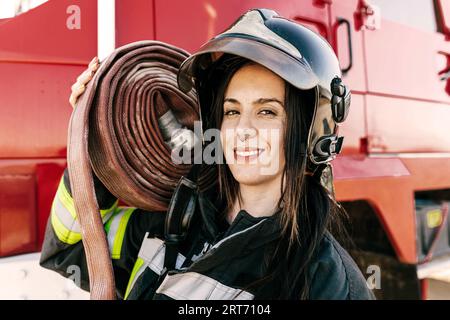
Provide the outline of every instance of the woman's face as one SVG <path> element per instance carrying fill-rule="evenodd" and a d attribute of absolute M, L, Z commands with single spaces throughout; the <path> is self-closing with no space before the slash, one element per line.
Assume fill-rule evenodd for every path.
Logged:
<path fill-rule="evenodd" d="M 285 83 L 283 79 L 261 65 L 255 64 L 247 64 L 238 70 L 231 79 L 225 92 L 223 110 L 224 114 L 221 126 L 221 141 L 226 161 L 234 177 L 240 184 L 251 185 L 263 184 L 280 179 L 285 165 L 285 161 L 283 145 L 285 120 L 286 116 L 284 108 L 285 98 Z"/>

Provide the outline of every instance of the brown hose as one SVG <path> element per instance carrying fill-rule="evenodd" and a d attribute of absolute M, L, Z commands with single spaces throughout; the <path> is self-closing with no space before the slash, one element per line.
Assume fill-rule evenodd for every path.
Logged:
<path fill-rule="evenodd" d="M 172 162 L 170 149 L 164 142 L 158 124 L 158 119 L 170 108 L 181 125 L 193 130 L 194 120 L 199 119 L 198 107 L 194 93 L 185 94 L 177 88 L 176 74 L 181 63 L 188 55 L 185 51 L 164 43 L 155 41 L 139 41 L 117 49 L 104 61 L 79 100 L 70 120 L 68 143 L 68 163 L 72 192 L 76 210 L 81 228 L 82 236 L 89 272 L 91 299 L 115 299 L 115 284 L 111 260 L 103 224 L 99 212 L 93 181 L 93 171 L 110 191 L 129 205 L 151 211 L 166 210 L 173 191 L 180 177 L 188 172 L 190 165 L 186 164 L 177 165 Z"/>

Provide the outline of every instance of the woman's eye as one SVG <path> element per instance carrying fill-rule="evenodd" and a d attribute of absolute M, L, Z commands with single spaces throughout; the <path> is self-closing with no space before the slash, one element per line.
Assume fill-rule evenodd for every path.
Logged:
<path fill-rule="evenodd" d="M 237 112 L 239 111 L 233 110 L 227 110 L 229 111 L 225 111 L 224 114 L 226 116 L 231 116 L 239 113 Z"/>
<path fill-rule="evenodd" d="M 262 110 L 259 112 L 264 115 L 276 115 L 273 111 L 266 109 Z"/>

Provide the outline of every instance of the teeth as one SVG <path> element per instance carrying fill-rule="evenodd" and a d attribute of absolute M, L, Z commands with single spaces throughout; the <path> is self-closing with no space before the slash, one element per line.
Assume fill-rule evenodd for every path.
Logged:
<path fill-rule="evenodd" d="M 259 153 L 258 150 L 254 150 L 256 151 L 236 151 L 236 153 L 237 155 L 242 157 L 249 156 L 257 155 Z"/>

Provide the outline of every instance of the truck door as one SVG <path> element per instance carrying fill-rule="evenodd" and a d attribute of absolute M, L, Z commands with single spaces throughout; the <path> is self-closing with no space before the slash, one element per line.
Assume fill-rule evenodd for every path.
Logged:
<path fill-rule="evenodd" d="M 400 0 L 396 1 L 378 0 L 364 1 L 333 1 L 333 8 L 337 12 L 344 7 L 343 3 L 352 3 L 354 16 L 360 18 L 360 26 L 355 19 L 356 29 L 361 28 L 362 41 L 366 72 L 366 111 L 368 142 L 368 152 L 378 154 L 446 152 L 450 152 L 450 136 L 446 134 L 447 120 L 450 116 L 450 96 L 446 89 L 447 82 L 442 79 L 443 70 L 448 68 L 450 44 L 442 33 L 438 32 L 436 9 L 433 0 L 415 1 Z M 364 23 L 371 18 L 362 13 L 367 4 L 379 7 L 377 26 L 371 25 L 364 27 Z"/>
<path fill-rule="evenodd" d="M 331 29 L 330 41 L 338 57 L 343 75 L 343 80 L 350 88 L 352 92 L 352 100 L 351 111 L 346 121 L 340 126 L 340 132 L 345 138 L 344 147 L 342 155 L 351 155 L 365 152 L 367 132 L 365 117 L 365 102 L 364 95 L 367 91 L 367 83 L 365 75 L 365 64 L 363 34 L 362 29 L 357 27 L 357 22 L 355 18 L 355 12 L 359 4 L 359 0 L 336 0 L 330 1 Z"/>

